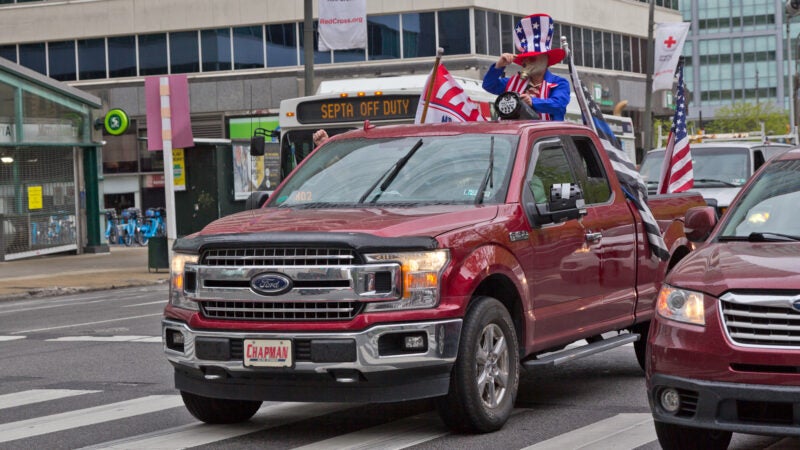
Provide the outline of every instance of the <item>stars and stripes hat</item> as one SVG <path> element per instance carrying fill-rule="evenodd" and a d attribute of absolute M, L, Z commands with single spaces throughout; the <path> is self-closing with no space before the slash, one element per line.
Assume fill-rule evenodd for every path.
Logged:
<path fill-rule="evenodd" d="M 522 61 L 527 58 L 533 57 L 542 54 L 548 54 L 548 67 L 561 62 L 565 56 L 565 51 L 560 48 L 551 49 L 551 44 L 553 35 L 554 21 L 548 14 L 535 14 L 523 18 L 519 21 L 514 30 L 514 44 L 518 53 L 515 57 L 514 63 L 522 65 Z"/>

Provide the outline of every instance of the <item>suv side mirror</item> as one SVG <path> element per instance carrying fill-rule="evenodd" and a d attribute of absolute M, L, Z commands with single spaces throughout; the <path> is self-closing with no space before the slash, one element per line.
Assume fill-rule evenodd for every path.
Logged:
<path fill-rule="evenodd" d="M 687 239 L 693 242 L 703 242 L 710 234 L 717 222 L 717 217 L 715 208 L 708 206 L 691 207 L 686 213 L 684 219 L 684 228 Z"/>
<path fill-rule="evenodd" d="M 269 196 L 269 192 L 265 191 L 254 191 L 256 192 L 251 192 L 249 196 L 246 200 L 245 209 L 248 210 L 258 209 L 262 207 L 267 200 Z"/>

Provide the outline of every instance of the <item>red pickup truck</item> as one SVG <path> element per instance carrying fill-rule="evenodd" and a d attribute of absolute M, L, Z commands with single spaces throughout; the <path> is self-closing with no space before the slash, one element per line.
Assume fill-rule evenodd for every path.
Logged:
<path fill-rule="evenodd" d="M 800 150 L 792 150 L 767 162 L 743 189 L 707 240 L 668 275 L 658 297 L 656 318 L 650 331 L 647 371 L 648 396 L 659 441 L 664 449 L 702 448 L 711 450 L 727 448 L 733 432 L 767 435 L 800 437 L 800 209 Z M 704 240 L 717 221 L 712 207 L 690 209 L 686 217 L 687 234 L 694 240 Z"/>
<path fill-rule="evenodd" d="M 645 363 L 643 339 L 654 311 L 654 300 L 666 271 L 691 251 L 681 221 L 689 207 L 705 204 L 699 195 L 685 194 L 651 199 L 650 205 L 662 229 L 671 258 L 663 262 L 650 257 L 639 213 L 626 199 L 599 138 L 587 127 L 560 122 L 527 121 L 364 128 L 334 137 L 307 157 L 260 208 L 219 219 L 197 233 L 175 241 L 170 294 L 162 324 L 165 353 L 175 370 L 175 384 L 191 414 L 207 423 L 230 423 L 248 420 L 264 401 L 320 401 L 391 402 L 436 396 L 443 421 L 456 430 L 484 432 L 500 429 L 512 411 L 521 368 L 560 363 L 633 342 L 640 364 Z M 586 340 L 585 346 L 565 348 L 570 343 Z"/>

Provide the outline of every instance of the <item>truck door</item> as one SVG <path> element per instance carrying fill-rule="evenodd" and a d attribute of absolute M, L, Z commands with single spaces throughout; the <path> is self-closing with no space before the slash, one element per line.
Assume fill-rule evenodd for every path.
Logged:
<path fill-rule="evenodd" d="M 523 259 L 535 316 L 534 335 L 534 346 L 539 349 L 562 343 L 582 330 L 592 327 L 596 320 L 595 311 L 603 307 L 603 293 L 596 288 L 600 275 L 599 242 L 593 242 L 587 236 L 596 219 L 592 218 L 586 223 L 586 218 L 536 226 L 536 218 L 528 217 L 533 225 L 528 239 L 529 247 Z M 561 137 L 550 137 L 536 141 L 531 149 L 522 200 L 526 204 L 533 202 L 538 204 L 547 203 L 551 186 L 560 183 L 578 183 L 578 174 L 567 144 Z"/>

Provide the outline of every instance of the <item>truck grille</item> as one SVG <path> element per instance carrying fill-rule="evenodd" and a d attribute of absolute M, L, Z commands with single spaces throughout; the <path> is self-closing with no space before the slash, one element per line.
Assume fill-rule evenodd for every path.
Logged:
<path fill-rule="evenodd" d="M 765 347 L 800 348 L 800 313 L 792 308 L 792 303 L 797 300 L 799 296 L 787 295 L 759 295 L 726 293 L 720 300 L 723 322 L 727 332 L 732 341 L 738 344 Z"/>
<path fill-rule="evenodd" d="M 203 251 L 200 260 L 200 265 L 213 266 L 328 266 L 347 265 L 355 263 L 357 259 L 353 250 L 349 249 L 325 248 L 289 248 L 224 248 L 220 249 L 214 248 Z"/>
<path fill-rule="evenodd" d="M 356 316 L 363 307 L 363 303 L 343 301 L 337 302 L 256 302 L 234 301 L 199 301 L 203 316 L 211 319 L 280 321 L 301 320 L 349 320 Z"/>

